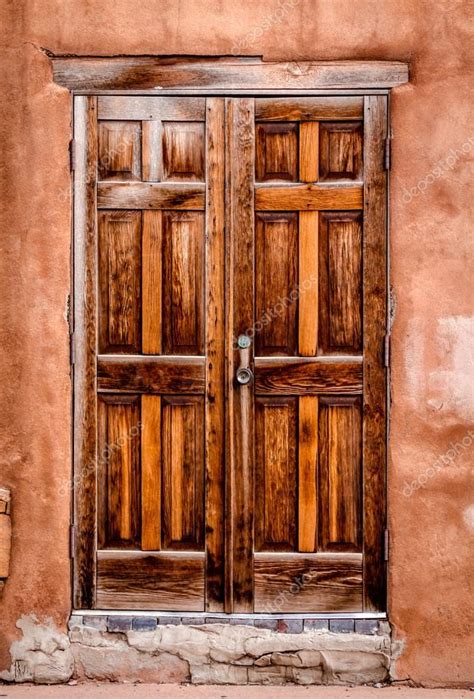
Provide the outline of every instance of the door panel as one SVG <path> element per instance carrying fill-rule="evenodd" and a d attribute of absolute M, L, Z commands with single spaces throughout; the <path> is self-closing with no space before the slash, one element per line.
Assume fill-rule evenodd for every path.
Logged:
<path fill-rule="evenodd" d="M 204 277 L 204 218 L 202 212 L 177 212 L 165 211 L 162 215 L 162 238 L 163 252 L 162 273 L 163 293 L 162 308 L 164 324 L 163 329 L 163 354 L 199 355 L 204 353 L 204 297 L 203 293 Z"/>
<path fill-rule="evenodd" d="M 297 335 L 297 325 L 296 308 L 291 299 L 291 294 L 295 293 L 297 278 L 298 255 L 297 248 L 297 216 L 292 213 L 261 213 L 256 216 L 256 249 L 255 254 L 256 318 L 260 318 L 261 330 L 255 334 L 256 356 L 274 355 L 294 355 L 296 351 Z"/>
<path fill-rule="evenodd" d="M 203 498 L 204 485 L 203 452 L 203 423 L 204 415 L 202 396 L 164 396 L 162 400 L 162 466 L 163 470 L 162 487 L 162 516 L 163 548 L 167 550 L 201 550 L 203 546 L 204 503 Z"/>
<path fill-rule="evenodd" d="M 91 258 L 97 259 L 97 343 L 91 335 L 89 349 L 96 356 L 97 452 L 94 467 L 98 506 L 95 512 L 93 493 L 86 493 L 97 527 L 97 561 L 89 564 L 89 581 L 94 574 L 95 604 L 107 608 L 134 608 L 222 610 L 224 605 L 223 530 L 224 483 L 223 442 L 223 298 L 224 99 L 123 99 L 102 97 L 97 100 L 78 100 L 89 124 L 97 118 L 97 159 L 87 164 L 97 183 L 97 240 L 90 240 Z M 87 290 L 91 310 L 94 304 L 94 285 Z M 206 589 L 204 572 L 207 564 L 210 586 Z M 78 602 L 82 607 L 85 597 L 81 590 Z M 92 527 L 81 536 L 94 536 Z M 212 316 L 213 324 L 206 319 L 205 310 Z"/>
<path fill-rule="evenodd" d="M 357 212 L 322 212 L 320 216 L 320 245 L 319 284 L 320 348 L 321 354 L 361 354 L 362 346 L 362 215 Z"/>
<path fill-rule="evenodd" d="M 75 521 L 79 532 L 75 564 L 75 605 L 80 608 L 248 612 L 358 612 L 384 609 L 385 373 L 383 351 L 386 316 L 385 238 L 386 176 L 382 166 L 387 117 L 385 96 L 260 98 L 149 97 L 131 96 L 75 97 L 75 134 L 80 152 L 75 182 L 75 325 L 77 362 L 75 370 Z M 241 369 L 250 371 L 248 383 L 236 381 Z"/>
<path fill-rule="evenodd" d="M 141 124 L 137 122 L 117 121 L 104 121 L 99 122 L 99 179 L 104 180 L 123 180 L 128 181 L 141 179 Z"/>
<path fill-rule="evenodd" d="M 98 486 L 99 499 L 98 504 L 98 544 L 100 548 L 139 548 L 140 506 L 140 483 L 138 429 L 137 425 L 139 418 L 139 397 L 134 395 L 111 395 L 101 396 L 98 403 L 98 438 L 101 460 L 98 472 L 99 479 Z"/>
<path fill-rule="evenodd" d="M 119 211 L 99 212 L 98 224 L 99 228 L 99 347 L 100 352 L 131 353 L 140 351 L 140 274 L 141 216 L 139 212 Z"/>
<path fill-rule="evenodd" d="M 231 449 L 234 501 L 243 500 L 232 512 L 241 554 L 239 580 L 233 591 L 233 609 L 239 611 L 265 612 L 276 603 L 279 611 L 359 611 L 383 607 L 382 551 L 384 457 L 380 420 L 385 414 L 382 351 L 386 285 L 384 267 L 373 268 L 375 235 L 368 242 L 365 227 L 378 228 L 379 244 L 384 250 L 385 231 L 381 222 L 385 192 L 381 120 L 386 98 L 376 98 L 373 107 L 366 100 L 363 116 L 360 102 L 334 99 L 329 102 L 293 99 L 256 100 L 253 124 L 247 99 L 233 101 L 229 158 L 235 145 L 245 139 L 246 147 L 239 147 L 239 176 L 229 182 L 232 223 L 249 188 L 254 190 L 255 224 L 253 241 L 251 223 L 236 221 L 230 231 L 235 257 L 230 259 L 231 270 L 239 269 L 231 279 L 233 341 L 243 333 L 251 339 L 250 349 L 234 351 L 231 375 L 231 444 L 245 444 L 245 453 Z M 367 479 L 366 461 L 369 450 L 371 468 L 378 462 L 375 487 L 381 499 L 369 516 L 362 492 L 373 491 Z M 241 386 L 235 379 L 237 369 L 245 365 L 254 371 L 255 381 Z M 362 577 L 368 567 L 378 568 L 379 579 L 371 590 Z M 365 291 L 368 277 L 378 278 L 376 298 L 371 300 Z M 256 474 L 253 504 L 247 479 L 240 476 L 246 469 Z M 375 143 L 371 132 L 375 107 L 378 121 Z M 243 538 L 239 532 L 247 529 L 247 519 L 253 520 L 254 527 Z M 366 398 L 365 388 L 369 382 L 373 389 L 369 403 Z M 366 338 L 369 330 L 374 340 L 369 353 Z M 254 451 L 252 445 L 251 421 L 255 421 Z M 253 310 L 249 289 L 256 287 Z M 244 595 L 241 581 L 249 582 Z M 285 586 L 293 591 L 284 596 Z"/>
<path fill-rule="evenodd" d="M 354 180 L 361 180 L 363 175 L 362 132 L 362 122 L 356 121 L 354 122 L 321 122 L 320 134 L 319 163 L 320 181 Z"/>
<path fill-rule="evenodd" d="M 297 410 L 296 399 L 292 397 L 257 397 L 255 404 L 256 437 L 255 478 L 255 550 L 291 551 L 295 549 L 296 525 L 296 481 L 297 435 Z"/>
<path fill-rule="evenodd" d="M 361 551 L 361 428 L 360 401 L 358 397 L 342 397 L 330 398 L 322 397 L 319 402 L 319 499 L 320 521 L 320 551 Z"/>

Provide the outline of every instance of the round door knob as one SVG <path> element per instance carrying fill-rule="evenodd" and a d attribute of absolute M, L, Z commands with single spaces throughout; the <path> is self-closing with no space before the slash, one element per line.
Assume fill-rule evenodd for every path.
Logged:
<path fill-rule="evenodd" d="M 251 339 L 247 335 L 243 334 L 238 337 L 237 345 L 238 344 L 239 349 L 246 349 L 250 347 L 251 343 Z"/>
<path fill-rule="evenodd" d="M 242 385 L 246 385 L 250 383 L 253 379 L 253 375 L 251 370 L 248 368 L 242 368 L 237 371 L 236 378 L 238 383 Z"/>

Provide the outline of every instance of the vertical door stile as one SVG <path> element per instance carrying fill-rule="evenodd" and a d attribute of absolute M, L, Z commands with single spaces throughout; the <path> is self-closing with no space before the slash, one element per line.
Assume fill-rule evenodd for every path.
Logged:
<path fill-rule="evenodd" d="M 383 611 L 385 604 L 385 569 L 383 550 L 385 519 L 386 427 L 386 372 L 384 366 L 384 340 L 387 317 L 386 229 L 387 211 L 387 174 L 384 168 L 384 150 L 387 131 L 387 98 L 383 96 L 365 96 L 364 101 L 364 224 L 363 247 L 363 332 L 364 354 L 363 425 L 364 573 L 364 611 Z"/>
<path fill-rule="evenodd" d="M 225 187 L 225 103 L 223 98 L 207 98 L 206 103 L 206 261 L 206 399 L 205 424 L 206 458 L 206 611 L 224 612 L 224 583 L 225 535 L 224 524 L 225 476 L 224 445 L 225 433 L 224 390 L 225 368 L 224 301 L 225 253 L 224 249 L 225 213 L 224 191 Z"/>
<path fill-rule="evenodd" d="M 97 165 L 97 97 L 76 96 L 74 100 L 74 133 L 77 155 L 74 183 L 74 333 L 75 345 L 74 388 L 74 433 L 73 460 L 74 506 L 73 521 L 77 531 L 74 561 L 74 607 L 78 609 L 89 609 L 95 605 L 96 583 L 96 494 L 97 430 L 96 363 L 97 339 L 97 294 L 96 289 L 97 267 L 97 224 L 96 201 Z"/>
<path fill-rule="evenodd" d="M 229 236 L 228 240 L 229 286 L 229 295 L 232 299 L 228 312 L 229 321 L 227 337 L 229 358 L 228 366 L 229 422 L 229 437 L 227 452 L 230 481 L 227 504 L 232 521 L 231 530 L 232 611 L 242 613 L 253 612 L 253 527 L 254 475 L 254 410 L 253 385 L 238 386 L 235 377 L 241 359 L 237 343 L 238 335 L 248 335 L 253 339 L 249 351 L 251 367 L 253 354 L 254 299 L 254 141 L 254 100 L 249 98 L 237 98 L 227 102 L 228 136 L 227 151 L 228 167 L 227 171 Z"/>
<path fill-rule="evenodd" d="M 225 462 L 225 568 L 224 612 L 233 613 L 233 541 L 234 523 L 232 513 L 232 494 L 234 490 L 234 478 L 232 456 L 234 447 L 233 420 L 234 395 L 233 388 L 233 315 L 234 311 L 232 287 L 232 258 L 231 229 L 232 189 L 229 185 L 231 178 L 231 153 L 233 109 L 233 99 L 225 97 L 225 246 L 225 291 L 224 302 L 226 311 L 225 316 L 225 450 L 224 454 Z"/>

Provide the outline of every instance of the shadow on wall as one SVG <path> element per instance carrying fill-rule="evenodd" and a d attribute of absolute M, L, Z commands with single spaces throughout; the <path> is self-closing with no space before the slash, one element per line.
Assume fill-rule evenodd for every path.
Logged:
<path fill-rule="evenodd" d="M 4 587 L 9 574 L 11 546 L 11 525 L 10 508 L 11 494 L 9 489 L 0 487 L 0 597 L 3 592 Z"/>

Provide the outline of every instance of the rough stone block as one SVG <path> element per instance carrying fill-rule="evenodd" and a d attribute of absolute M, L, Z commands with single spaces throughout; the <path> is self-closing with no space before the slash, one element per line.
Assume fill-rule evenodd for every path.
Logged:
<path fill-rule="evenodd" d="M 197 627 L 180 625 L 178 626 L 165 626 L 161 627 L 159 633 L 154 636 L 157 650 L 165 651 L 176 654 L 183 659 L 194 665 L 208 662 L 211 638 L 215 634 L 218 643 L 221 636 L 220 630 L 228 627 L 223 627 L 211 626 L 207 627 L 203 626 Z M 136 634 L 136 636 L 144 635 L 146 634 Z M 215 633 L 209 630 L 214 629 Z M 128 637 L 130 641 L 130 633 Z M 152 633 L 149 637 L 153 637 Z"/>
<path fill-rule="evenodd" d="M 276 666 L 301 666 L 301 660 L 297 653 L 285 653 L 277 652 L 270 655 L 271 665 Z"/>
<path fill-rule="evenodd" d="M 107 631 L 107 617 L 105 616 L 84 615 L 82 621 L 83 625 L 98 629 L 102 631 Z"/>
<path fill-rule="evenodd" d="M 70 630 L 77 626 L 81 626 L 83 622 L 83 617 L 81 616 L 74 615 L 69 618 L 68 623 L 68 630 Z"/>
<path fill-rule="evenodd" d="M 382 653 L 368 653 L 352 650 L 348 651 L 329 651 L 323 653 L 324 681 L 329 684 L 371 684 L 377 682 L 384 682 L 388 676 L 389 658 Z"/>
<path fill-rule="evenodd" d="M 304 627 L 305 631 L 308 630 L 316 630 L 327 631 L 329 628 L 329 619 L 305 619 L 304 622 Z"/>
<path fill-rule="evenodd" d="M 373 635 L 377 633 L 378 629 L 378 621 L 376 620 L 364 619 L 366 620 L 355 620 L 355 629 L 356 633 L 364 634 L 369 635 Z"/>
<path fill-rule="evenodd" d="M 383 635 L 390 636 L 391 632 L 391 627 L 389 622 L 387 621 L 379 621 L 378 626 L 378 635 Z"/>
<path fill-rule="evenodd" d="M 287 668 L 283 666 L 272 666 L 262 667 L 257 666 L 248 668 L 248 680 L 250 684 L 281 685 L 286 684 L 287 672 Z"/>
<path fill-rule="evenodd" d="M 255 659 L 254 665 L 258 667 L 266 667 L 270 665 L 271 665 L 271 654 L 266 654 L 268 655 L 264 655 L 259 658 Z"/>
<path fill-rule="evenodd" d="M 219 627 L 213 625 L 207 628 L 206 633 L 208 639 L 211 659 L 223 663 L 233 663 L 241 665 L 253 664 L 253 658 L 249 657 L 246 648 L 247 640 L 262 632 L 255 631 L 252 627 L 231 625 Z"/>
<path fill-rule="evenodd" d="M 118 616 L 109 616 L 107 619 L 107 628 L 109 632 L 126 632 L 132 628 L 132 617 Z"/>
<path fill-rule="evenodd" d="M 159 627 L 154 630 L 141 630 L 139 631 L 133 630 L 126 632 L 127 640 L 130 646 L 144 653 L 148 653 L 153 654 L 166 649 L 161 647 L 162 630 Z"/>
<path fill-rule="evenodd" d="M 336 633 L 354 633 L 354 621 L 351 619 L 331 619 L 329 622 L 329 627 L 331 632 Z"/>
<path fill-rule="evenodd" d="M 189 681 L 189 673 L 188 664 L 177 656 L 169 653 L 161 653 L 157 655 L 148 655 L 130 647 L 126 641 L 118 641 L 107 647 L 87 647 L 77 643 L 72 645 L 75 661 L 75 677 L 80 680 L 88 680 L 123 682 L 166 683 L 179 683 Z"/>
<path fill-rule="evenodd" d="M 302 685 L 307 685 L 322 684 L 324 677 L 322 668 L 314 668 L 306 667 L 302 668 L 296 667 L 287 668 L 287 679 L 295 683 Z"/>
<path fill-rule="evenodd" d="M 322 654 L 320 651 L 306 650 L 302 650 L 297 653 L 300 661 L 299 665 L 302 667 L 318 667 L 322 666 Z"/>
<path fill-rule="evenodd" d="M 309 631 L 302 634 L 293 634 L 275 633 L 262 629 L 254 629 L 254 632 L 245 643 L 245 649 L 248 654 L 256 658 L 276 652 L 301 651 L 301 650 L 324 651 L 328 650 L 349 651 L 378 652 L 384 650 L 387 638 L 376 636 L 367 636 L 352 634 L 339 634 L 323 633 L 316 631 Z"/>
<path fill-rule="evenodd" d="M 191 682 L 194 684 L 230 684 L 235 685 L 242 684 L 246 684 L 248 679 L 247 671 L 246 667 L 218 663 L 211 665 L 205 665 L 191 666 Z"/>

